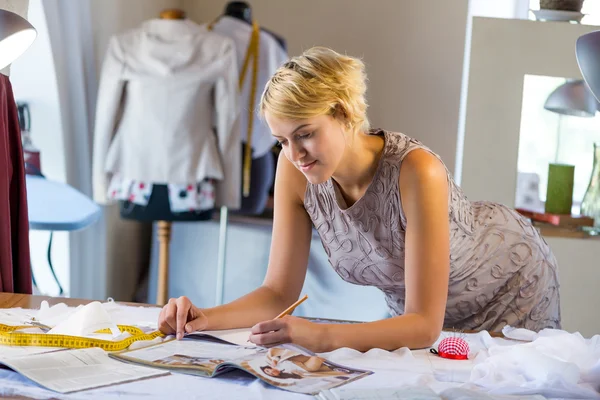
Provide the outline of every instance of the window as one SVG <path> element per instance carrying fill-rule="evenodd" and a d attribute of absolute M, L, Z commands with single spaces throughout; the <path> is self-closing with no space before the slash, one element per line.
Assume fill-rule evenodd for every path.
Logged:
<path fill-rule="evenodd" d="M 580 205 L 588 185 L 593 166 L 593 147 L 594 141 L 600 143 L 600 120 L 598 116 L 589 118 L 561 115 L 545 110 L 544 105 L 547 98 L 554 89 L 565 82 L 566 78 L 526 75 L 524 80 L 518 161 L 518 170 L 521 175 L 534 173 L 539 179 L 539 200 L 543 203 L 546 198 L 546 194 L 549 163 L 559 163 L 575 165 L 574 180 L 573 205 L 572 213 L 579 214 Z M 520 200 L 525 195 L 522 187 L 517 187 L 517 205 L 522 204 Z"/>

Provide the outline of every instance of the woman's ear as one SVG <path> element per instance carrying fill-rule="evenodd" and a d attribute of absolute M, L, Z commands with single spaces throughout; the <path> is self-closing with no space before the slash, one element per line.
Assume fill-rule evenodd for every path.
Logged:
<path fill-rule="evenodd" d="M 347 127 L 351 127 L 351 121 L 350 121 L 348 112 L 342 104 L 337 104 L 334 111 L 333 116 L 345 126 Z"/>

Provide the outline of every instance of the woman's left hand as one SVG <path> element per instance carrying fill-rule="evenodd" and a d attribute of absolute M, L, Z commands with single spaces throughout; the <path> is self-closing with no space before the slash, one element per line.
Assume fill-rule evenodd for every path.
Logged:
<path fill-rule="evenodd" d="M 328 351 L 327 345 L 328 341 L 326 337 L 327 333 L 326 328 L 324 325 L 311 322 L 301 318 L 290 316 L 286 316 L 282 318 L 261 322 L 252 327 L 251 332 L 250 341 L 258 345 L 266 347 L 271 347 L 287 343 L 291 343 L 296 344 L 314 352 L 324 352 Z"/>

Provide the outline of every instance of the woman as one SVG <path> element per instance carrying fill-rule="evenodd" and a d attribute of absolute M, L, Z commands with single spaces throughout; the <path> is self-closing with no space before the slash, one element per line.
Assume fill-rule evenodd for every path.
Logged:
<path fill-rule="evenodd" d="M 266 357 L 268 365 L 260 367 L 263 372 L 271 377 L 284 378 L 292 378 L 297 379 L 314 377 L 318 378 L 328 376 L 344 378 L 348 379 L 348 375 L 352 373 L 352 371 L 332 365 L 323 358 L 315 355 L 305 355 L 293 350 L 278 347 L 268 349 Z"/>
<path fill-rule="evenodd" d="M 280 363 L 290 362 L 296 366 L 308 372 L 330 372 L 335 370 L 329 365 L 324 358 L 314 355 L 305 355 L 293 350 L 280 347 L 275 347 L 268 350 L 266 356 L 267 362 L 273 367 L 278 367 Z"/>
<path fill-rule="evenodd" d="M 430 346 L 438 337 L 443 327 L 459 329 L 499 331 L 505 325 L 536 330 L 560 327 L 559 292 L 556 261 L 546 242 L 525 218 L 505 206 L 489 202 L 470 202 L 453 180 L 439 157 L 418 141 L 402 134 L 370 128 L 366 113 L 366 79 L 363 62 L 325 48 L 312 48 L 279 68 L 264 89 L 260 110 L 283 150 L 277 166 L 273 236 L 268 271 L 262 287 L 227 305 L 200 310 L 185 297 L 171 299 L 161 312 L 159 326 L 162 332 L 182 334 L 200 329 L 222 329 L 252 326 L 251 342 L 267 346 L 291 342 L 319 353 L 347 346 L 364 352 L 372 348 L 395 349 L 400 347 L 419 348 Z M 297 317 L 273 318 L 298 298 L 305 278 L 312 226 L 316 227 L 333 268 L 345 280 L 355 284 L 376 286 L 384 292 L 393 318 L 361 324 L 316 324 Z"/>

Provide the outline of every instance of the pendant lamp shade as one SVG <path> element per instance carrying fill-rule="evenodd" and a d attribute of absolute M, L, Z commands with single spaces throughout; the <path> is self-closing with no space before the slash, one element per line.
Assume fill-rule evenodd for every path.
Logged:
<path fill-rule="evenodd" d="M 576 42 L 576 56 L 578 64 L 584 79 L 589 88 L 595 97 L 600 101 L 600 31 L 594 31 L 579 37 Z"/>
<path fill-rule="evenodd" d="M 35 40 L 37 33 L 35 29 L 28 21 L 17 14 L 6 10 L 0 9 L 0 70 L 10 64 L 25 52 Z"/>
<path fill-rule="evenodd" d="M 544 106 L 545 109 L 559 114 L 583 117 L 594 117 L 597 110 L 597 100 L 587 87 L 583 80 L 570 80 L 555 89 L 548 97 Z"/>

